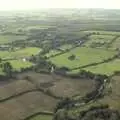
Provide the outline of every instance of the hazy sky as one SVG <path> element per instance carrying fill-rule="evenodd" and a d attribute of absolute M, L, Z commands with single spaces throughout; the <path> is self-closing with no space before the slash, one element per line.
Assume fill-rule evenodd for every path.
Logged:
<path fill-rule="evenodd" d="M 37 8 L 35 9 L 42 8 L 113 8 L 111 9 L 115 8 L 117 9 L 119 8 L 120 10 L 120 0 L 0 0 L 0 10 L 12 10 L 27 9 L 33 9 Z"/>

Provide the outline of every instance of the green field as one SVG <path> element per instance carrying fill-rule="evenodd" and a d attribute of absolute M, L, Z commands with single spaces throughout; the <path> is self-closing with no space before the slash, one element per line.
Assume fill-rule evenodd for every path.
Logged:
<path fill-rule="evenodd" d="M 49 53 L 45 54 L 46 57 L 50 57 L 60 53 L 62 51 L 56 50 L 50 50 Z"/>
<path fill-rule="evenodd" d="M 51 62 L 60 67 L 64 67 L 63 66 L 70 68 L 70 69 L 82 66 L 93 63 L 100 62 L 111 57 L 115 55 L 117 53 L 114 51 L 109 51 L 100 49 L 90 48 L 80 47 L 78 47 L 68 52 L 63 54 L 49 59 Z M 73 60 L 69 60 L 68 57 L 72 55 L 74 55 L 77 57 Z"/>
<path fill-rule="evenodd" d="M 28 120 L 52 120 L 53 117 L 49 115 L 39 115 L 35 117 Z"/>
<path fill-rule="evenodd" d="M 21 71 L 22 68 L 28 68 L 32 66 L 33 64 L 32 63 L 28 61 L 24 61 L 20 59 L 21 60 L 10 60 L 5 62 L 8 62 L 12 65 L 13 69 L 13 71 Z M 0 75 L 4 75 L 5 74 L 2 70 L 2 68 L 0 68 Z"/>
<path fill-rule="evenodd" d="M 105 63 L 98 65 L 90 67 L 84 68 L 84 70 L 99 74 L 102 74 L 111 75 L 116 71 L 120 71 L 120 59 L 116 59 L 116 60 L 106 63 Z M 80 72 L 80 69 L 78 69 L 68 72 L 68 74 L 75 74 Z"/>
<path fill-rule="evenodd" d="M 31 62 L 25 61 L 25 62 L 22 60 L 12 60 L 7 62 L 10 62 L 14 70 L 20 71 L 22 67 L 23 68 L 27 68 L 32 66 L 33 64 Z"/>
<path fill-rule="evenodd" d="M 85 68 L 85 70 L 90 71 L 94 73 L 104 74 L 108 75 L 112 75 L 114 72 L 115 71 L 120 71 L 120 59 L 116 59 L 116 60 L 106 63 L 103 63 L 103 64 L 91 67 Z"/>
<path fill-rule="evenodd" d="M 24 40 L 28 37 L 27 36 L 19 35 L 0 35 L 0 44 L 8 43 L 18 40 Z"/>
<path fill-rule="evenodd" d="M 5 58 L 15 58 L 28 57 L 32 55 L 34 55 L 38 54 L 41 50 L 40 48 L 32 47 L 26 47 L 28 48 L 19 49 L 21 50 L 11 51 L 0 51 L 0 58 L 4 59 Z"/>
<path fill-rule="evenodd" d="M 120 35 L 120 32 L 110 31 L 103 31 L 95 30 L 97 31 L 93 30 L 88 30 L 90 31 L 83 31 L 86 33 L 94 33 L 102 35 Z"/>
<path fill-rule="evenodd" d="M 116 37 L 112 35 L 92 35 L 88 37 L 88 42 L 85 43 L 85 46 L 90 47 L 105 47 L 103 48 L 107 47 L 107 43 L 108 44 Z"/>
<path fill-rule="evenodd" d="M 74 46 L 70 44 L 68 44 L 60 46 L 60 49 L 64 51 L 65 50 L 66 50 L 70 49 Z"/>
<path fill-rule="evenodd" d="M 35 25 L 33 26 L 26 26 L 24 29 L 28 31 L 30 30 L 34 30 L 45 29 L 56 27 L 54 26 L 42 25 Z"/>
<path fill-rule="evenodd" d="M 113 42 L 111 46 L 112 48 L 117 49 L 118 48 L 119 50 L 120 46 L 120 37 L 116 39 L 117 40 Z"/>

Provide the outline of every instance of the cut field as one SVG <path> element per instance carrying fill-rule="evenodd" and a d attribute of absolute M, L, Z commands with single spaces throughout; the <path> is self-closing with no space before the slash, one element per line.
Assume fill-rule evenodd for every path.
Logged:
<path fill-rule="evenodd" d="M 40 48 L 32 47 L 26 47 L 28 48 L 19 49 L 21 50 L 11 51 L 0 51 L 0 58 L 4 59 L 7 58 L 5 59 L 10 58 L 16 58 L 29 57 L 29 56 L 38 54 L 41 50 Z"/>
<path fill-rule="evenodd" d="M 27 36 L 19 35 L 0 35 L 0 44 L 8 43 L 18 40 L 24 40 L 28 37 Z"/>
<path fill-rule="evenodd" d="M 25 79 L 27 75 L 28 77 L 29 75 L 29 78 L 33 84 L 34 84 L 38 87 L 42 89 L 46 90 L 56 96 L 61 97 L 69 97 L 79 94 L 81 96 L 85 95 L 87 93 L 95 88 L 97 83 L 96 82 L 96 81 L 88 79 L 73 79 L 69 78 L 56 75 L 50 75 L 42 74 L 31 72 L 28 72 L 20 74 L 17 76 L 17 79 Z"/>
<path fill-rule="evenodd" d="M 71 69 L 82 66 L 94 63 L 100 62 L 106 59 L 113 57 L 116 53 L 115 51 L 109 51 L 100 49 L 90 48 L 80 47 L 78 47 L 68 52 L 55 57 L 49 59 L 50 61 L 59 67 L 67 67 Z M 75 59 L 74 60 L 70 60 L 67 58 L 73 55 L 75 55 Z"/>
<path fill-rule="evenodd" d="M 0 115 L 2 119 L 3 120 L 17 120 L 25 118 L 28 116 L 37 112 L 48 111 L 53 111 L 53 110 L 56 105 L 57 101 L 53 98 L 43 94 L 44 93 L 38 92 L 30 92 L 32 93 L 28 93 L 12 99 L 4 102 L 0 103 Z"/>
<path fill-rule="evenodd" d="M 73 97 L 71 96 L 80 95 L 78 96 L 82 97 L 89 92 L 95 89 L 96 85 L 96 82 L 94 80 L 86 79 L 73 79 L 75 80 L 68 78 L 70 79 L 65 78 L 67 79 L 62 78 L 60 79 L 58 79 L 60 80 L 55 82 L 54 81 L 53 86 L 51 86 L 48 90 L 53 94 L 56 96 L 61 97 Z"/>
<path fill-rule="evenodd" d="M 29 82 L 25 80 L 18 80 L 20 81 L 15 81 L 1 87 L 0 88 L 0 100 L 2 100 L 8 98 L 12 96 L 14 96 L 27 91 L 35 89 L 35 86 Z"/>

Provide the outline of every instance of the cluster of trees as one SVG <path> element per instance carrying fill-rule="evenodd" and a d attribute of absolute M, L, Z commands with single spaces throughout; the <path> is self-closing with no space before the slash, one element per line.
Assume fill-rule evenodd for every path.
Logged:
<path fill-rule="evenodd" d="M 73 118 L 71 113 L 70 115 L 69 112 L 67 109 L 62 109 L 56 112 L 54 116 L 54 120 L 120 120 L 120 112 L 118 110 L 114 110 L 110 109 L 108 105 L 106 104 L 101 105 L 103 104 L 94 106 L 92 106 L 86 110 L 81 111 L 78 116 L 77 114 L 75 117 L 75 114 Z"/>
<path fill-rule="evenodd" d="M 43 72 L 41 71 L 46 72 L 51 72 L 51 69 L 52 67 L 55 68 L 55 64 L 54 66 L 50 61 L 48 61 L 45 59 L 47 58 L 40 55 L 36 56 L 32 56 L 30 60 L 32 62 L 36 65 L 34 65 L 34 70 L 37 72 Z"/>
<path fill-rule="evenodd" d="M 3 62 L 5 63 L 1 63 L 0 66 L 1 67 L 3 72 L 9 77 L 13 76 L 12 75 L 13 69 L 12 65 L 8 62 Z"/>

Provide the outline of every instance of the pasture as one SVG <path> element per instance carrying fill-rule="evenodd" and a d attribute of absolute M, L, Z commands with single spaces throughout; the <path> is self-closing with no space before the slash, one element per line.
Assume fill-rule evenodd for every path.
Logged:
<path fill-rule="evenodd" d="M 0 44 L 3 44 L 12 42 L 18 40 L 26 40 L 27 38 L 27 36 L 19 35 L 0 35 Z"/>
<path fill-rule="evenodd" d="M 120 49 L 120 37 L 116 39 L 111 45 L 112 48 L 116 49 Z"/>
<path fill-rule="evenodd" d="M 27 57 L 38 54 L 41 50 L 40 48 L 32 47 L 28 47 L 14 51 L 0 51 L 0 58 L 4 59 L 15 58 L 20 58 Z"/>
<path fill-rule="evenodd" d="M 102 47 L 106 48 L 107 46 L 116 36 L 110 35 L 92 35 L 88 37 L 88 43 L 87 41 L 84 45 L 88 47 Z"/>
<path fill-rule="evenodd" d="M 47 53 L 44 55 L 48 58 L 51 57 L 60 53 L 62 51 L 57 50 L 53 49 L 55 50 L 51 50 Z"/>
<path fill-rule="evenodd" d="M 106 63 L 105 63 L 95 66 L 85 68 L 84 70 L 89 71 L 94 73 L 103 74 L 110 75 L 114 74 L 115 71 L 120 71 L 120 59 L 116 59 L 116 60 Z"/>
<path fill-rule="evenodd" d="M 7 62 L 10 62 L 14 70 L 19 71 L 22 69 L 20 68 L 28 68 L 32 66 L 33 64 L 32 63 L 28 61 L 18 60 L 11 60 Z"/>
<path fill-rule="evenodd" d="M 61 46 L 60 45 L 60 49 L 64 51 L 67 50 L 71 49 L 71 48 L 74 46 L 70 44 L 66 44 Z"/>
<path fill-rule="evenodd" d="M 116 54 L 116 52 L 115 51 L 111 51 L 100 49 L 92 48 L 78 47 L 68 52 L 55 57 L 52 57 L 49 59 L 51 62 L 59 67 L 67 67 L 71 69 L 82 66 L 94 63 L 100 62 L 106 59 L 110 58 Z M 75 55 L 75 59 L 74 60 L 70 60 L 67 58 L 73 55 Z"/>

